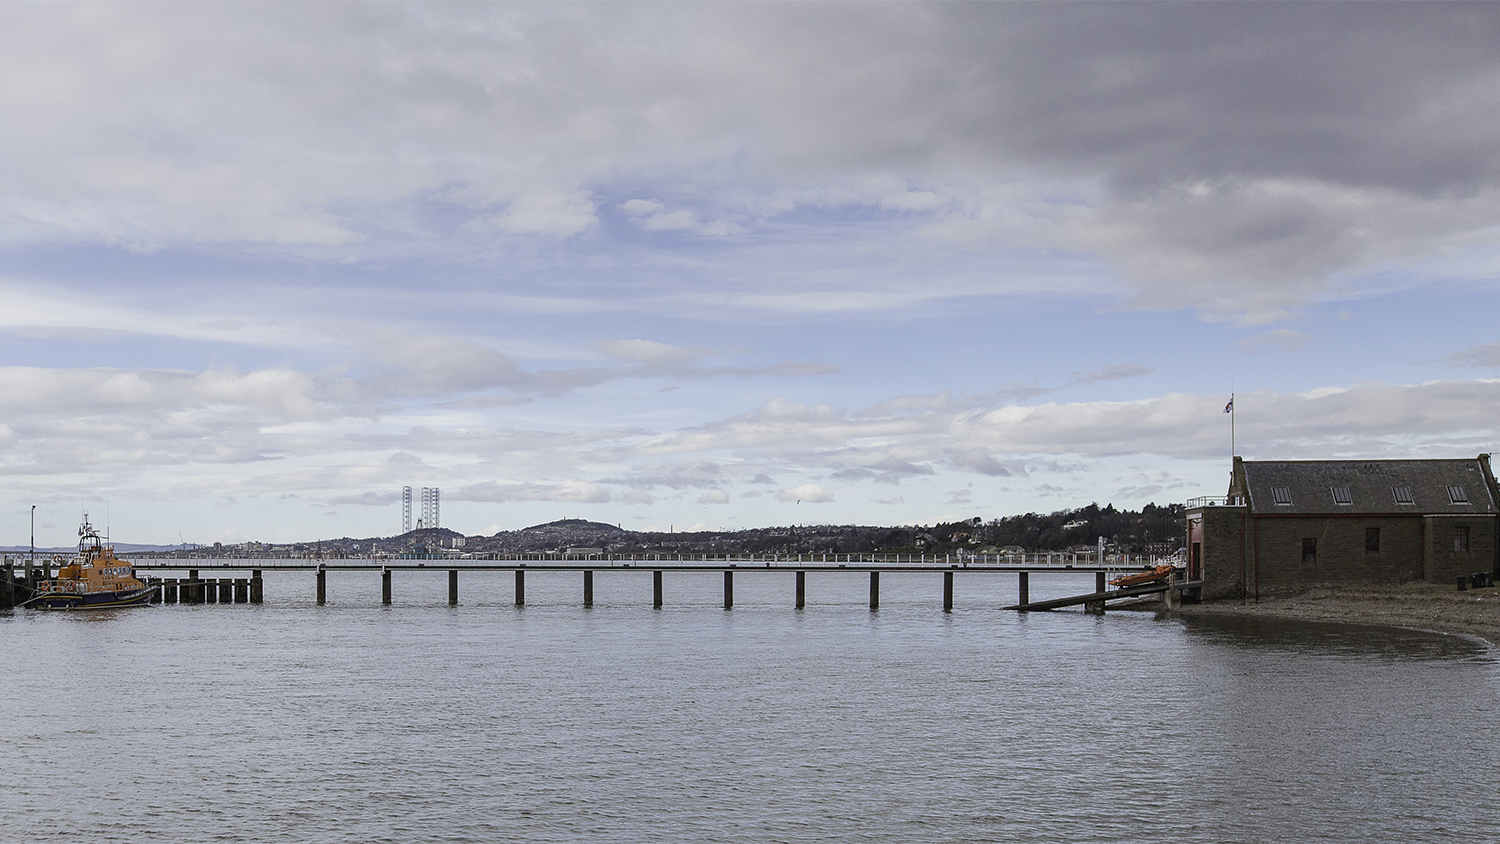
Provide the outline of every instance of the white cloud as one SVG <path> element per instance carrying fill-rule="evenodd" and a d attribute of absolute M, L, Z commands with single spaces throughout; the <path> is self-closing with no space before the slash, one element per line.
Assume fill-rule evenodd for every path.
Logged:
<path fill-rule="evenodd" d="M 563 236 L 576 235 L 586 230 L 597 222 L 592 198 L 580 191 L 566 193 L 532 194 L 519 197 L 512 201 L 504 214 L 494 218 L 493 223 L 503 231 L 518 234 L 545 234 Z"/>
<path fill-rule="evenodd" d="M 723 220 L 701 221 L 696 212 L 686 209 L 667 211 L 665 204 L 654 200 L 632 199 L 619 206 L 638 226 L 649 231 L 684 231 L 708 237 L 723 237 L 746 232 L 744 228 L 734 223 Z"/>
<path fill-rule="evenodd" d="M 697 503 L 704 504 L 728 504 L 730 501 L 728 494 L 722 489 L 714 489 L 707 492 L 697 499 Z"/>
<path fill-rule="evenodd" d="M 714 350 L 701 347 L 687 348 L 644 339 L 598 341 L 595 346 L 599 351 L 616 358 L 634 363 L 654 365 L 673 365 L 677 366 L 690 364 L 701 358 L 715 355 Z"/>
<path fill-rule="evenodd" d="M 806 484 L 789 489 L 780 491 L 777 495 L 778 501 L 798 503 L 824 503 L 834 501 L 833 493 L 816 484 Z"/>

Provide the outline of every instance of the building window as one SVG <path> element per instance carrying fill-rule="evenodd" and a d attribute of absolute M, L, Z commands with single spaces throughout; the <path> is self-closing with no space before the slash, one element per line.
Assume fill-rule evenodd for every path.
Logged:
<path fill-rule="evenodd" d="M 1469 501 L 1465 489 L 1461 486 L 1448 486 L 1447 488 L 1451 503 L 1456 504 L 1467 504 Z"/>
<path fill-rule="evenodd" d="M 1348 487 L 1330 487 L 1335 505 L 1352 505 L 1352 498 Z"/>
<path fill-rule="evenodd" d="M 1470 551 L 1469 536 L 1469 527 L 1465 526 L 1459 526 L 1454 528 L 1453 550 L 1457 553 L 1466 553 Z"/>
<path fill-rule="evenodd" d="M 1316 538 L 1304 538 L 1302 541 L 1302 561 L 1305 563 L 1316 563 Z"/>
<path fill-rule="evenodd" d="M 1380 552 L 1380 527 L 1367 527 L 1365 531 L 1366 551 L 1367 554 L 1374 554 Z"/>
<path fill-rule="evenodd" d="M 1274 503 L 1280 506 L 1289 506 L 1293 503 L 1289 487 L 1273 487 L 1272 491 Z"/>
<path fill-rule="evenodd" d="M 1395 486 L 1392 489 L 1396 504 L 1401 505 L 1411 505 L 1415 503 L 1409 486 Z"/>

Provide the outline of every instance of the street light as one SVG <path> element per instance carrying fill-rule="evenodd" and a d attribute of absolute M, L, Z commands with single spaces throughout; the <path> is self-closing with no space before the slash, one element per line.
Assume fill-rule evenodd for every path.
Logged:
<path fill-rule="evenodd" d="M 30 515 L 31 525 L 31 542 L 26 571 L 27 586 L 30 588 L 33 574 L 34 564 L 35 542 L 35 535 L 34 526 L 36 505 L 31 505 L 31 511 Z"/>

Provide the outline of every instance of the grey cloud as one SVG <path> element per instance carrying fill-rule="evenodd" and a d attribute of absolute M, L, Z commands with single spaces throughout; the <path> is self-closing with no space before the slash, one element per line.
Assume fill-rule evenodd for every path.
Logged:
<path fill-rule="evenodd" d="M 492 480 L 462 487 L 443 494 L 448 500 L 499 503 L 518 501 L 546 501 L 588 503 L 604 503 L 612 500 L 609 492 L 590 482 L 576 481 L 528 482 L 502 484 Z"/>
<path fill-rule="evenodd" d="M 700 461 L 691 463 L 656 467 L 655 472 L 649 469 L 623 476 L 600 478 L 599 483 L 627 486 L 642 489 L 650 489 L 663 486 L 674 489 L 703 488 L 717 488 L 722 482 L 723 467 L 712 461 Z"/>
<path fill-rule="evenodd" d="M 905 477 L 917 475 L 932 475 L 934 471 L 931 466 L 914 464 L 891 455 L 878 462 L 867 466 L 847 468 L 839 468 L 831 474 L 832 478 L 845 481 L 864 480 L 872 480 L 878 483 L 898 484 Z"/>
<path fill-rule="evenodd" d="M 1277 329 L 1252 337 L 1241 340 L 1237 345 L 1243 353 L 1254 355 L 1263 355 L 1270 351 L 1291 352 L 1304 348 L 1312 340 L 1308 335 L 1288 329 Z"/>
<path fill-rule="evenodd" d="M 1451 354 L 1442 359 L 1445 363 L 1458 367 L 1485 368 L 1500 368 L 1500 342 L 1494 342 L 1470 347 Z"/>
<path fill-rule="evenodd" d="M 1072 373 L 1071 383 L 1081 385 L 1133 378 L 1155 373 L 1158 369 L 1153 365 L 1130 363 L 1107 364 L 1099 370 L 1091 371 L 1076 371 Z"/>
<path fill-rule="evenodd" d="M 747 227 L 762 224 L 801 202 L 865 205 L 982 230 L 995 211 L 1014 206 L 1007 186 L 1029 183 L 1041 198 L 981 237 L 1104 256 L 1135 288 L 1137 307 L 1197 307 L 1210 316 L 1262 321 L 1283 315 L 1323 289 L 1330 275 L 1430 253 L 1458 236 L 1484 236 L 1500 207 L 1500 88 L 1496 63 L 1500 10 L 1489 4 L 1073 3 L 1061 4 L 718 5 L 545 7 L 425 6 L 419 16 L 381 5 L 149 7 L 79 16 L 45 4 L 7 16 L 0 69 L 19 81 L 0 96 L 12 127 L 0 209 L 9 243 L 82 240 L 137 248 L 290 253 L 315 260 L 424 255 L 488 261 L 495 237 L 566 236 L 593 225 L 595 185 L 648 180 L 685 193 L 738 166 L 730 180 Z M 655 226 L 709 232 L 725 215 L 679 211 L 676 198 L 633 206 Z M 493 357 L 470 371 L 481 385 L 518 377 Z M 157 47 L 126 62 L 107 45 L 153 43 Z M 451 231 L 424 219 L 468 217 Z"/>
<path fill-rule="evenodd" d="M 400 495 L 396 491 L 384 492 L 367 491 L 359 494 L 334 497 L 327 500 L 326 505 L 350 505 L 387 507 L 399 503 Z"/>
<path fill-rule="evenodd" d="M 704 366 L 700 363 L 703 359 L 723 356 L 718 350 L 705 347 L 682 347 L 649 340 L 634 339 L 599 341 L 594 344 L 596 351 L 636 365 L 606 371 L 613 377 L 640 377 L 645 378 L 668 377 L 685 379 L 722 377 L 745 378 L 770 377 L 803 377 L 838 373 L 842 370 L 834 365 L 796 361 L 784 361 L 761 367 Z"/>
<path fill-rule="evenodd" d="M 717 354 L 715 350 L 705 347 L 681 347 L 654 341 L 638 339 L 597 341 L 594 345 L 597 350 L 612 357 L 634 363 L 654 365 L 681 365 L 690 364 L 704 357 L 711 357 Z"/>
<path fill-rule="evenodd" d="M 874 468 L 890 452 L 859 444 L 868 438 L 901 436 L 904 464 L 925 452 L 953 467 L 999 477 L 1042 471 L 1071 476 L 1089 469 L 1084 460 L 1132 454 L 1155 454 L 1187 459 L 1215 459 L 1226 452 L 1229 433 L 1221 396 L 1169 394 L 1136 401 L 1003 406 L 992 410 L 927 411 L 873 418 L 830 408 L 772 403 L 756 412 L 656 438 L 640 446 L 640 454 L 697 453 L 724 450 L 840 473 L 839 480 L 873 480 L 881 474 Z M 1484 450 L 1500 429 L 1488 409 L 1500 404 L 1500 383 L 1475 381 L 1398 385 L 1365 384 L 1304 394 L 1244 393 L 1237 396 L 1239 449 L 1243 454 L 1367 455 L 1410 453 L 1413 449 Z M 1036 455 L 1075 455 L 1072 459 L 1040 458 Z"/>
<path fill-rule="evenodd" d="M 949 458 L 949 462 L 956 467 L 979 473 L 984 475 L 1006 477 L 1016 474 L 1024 474 L 1024 467 L 1015 467 L 1021 471 L 1016 471 L 996 460 L 983 449 L 975 447 L 958 453 Z"/>

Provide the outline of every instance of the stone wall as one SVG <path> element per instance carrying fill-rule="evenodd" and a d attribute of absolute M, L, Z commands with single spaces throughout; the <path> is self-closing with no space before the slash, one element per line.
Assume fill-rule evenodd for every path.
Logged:
<path fill-rule="evenodd" d="M 1425 549 L 1425 579 L 1429 582 L 1441 584 L 1454 584 L 1458 575 L 1467 575 L 1477 572 L 1491 572 L 1500 574 L 1496 566 L 1497 544 L 1495 516 L 1429 515 L 1423 520 L 1426 528 Z M 1469 530 L 1469 548 L 1467 552 L 1456 551 L 1454 545 L 1455 528 L 1466 526 Z"/>
<path fill-rule="evenodd" d="M 1189 542 L 1201 541 L 1202 570 L 1202 596 L 1204 600 L 1244 597 L 1248 595 L 1247 588 L 1241 577 L 1242 570 L 1248 571 L 1248 506 L 1209 506 L 1187 510 Z M 1197 519 L 1201 525 L 1195 528 L 1191 523 Z"/>
<path fill-rule="evenodd" d="M 1417 580 L 1453 585 L 1457 576 L 1486 571 L 1500 575 L 1500 521 L 1491 515 L 1281 516 L 1250 516 L 1246 506 L 1208 506 L 1187 511 L 1189 546 L 1200 541 L 1204 600 L 1298 594 L 1315 587 L 1366 584 L 1397 584 Z M 1468 527 L 1468 552 L 1455 551 L 1454 535 L 1457 527 Z M 1379 528 L 1379 550 L 1367 551 L 1367 530 L 1371 528 Z M 1315 540 L 1315 555 L 1304 560 L 1305 539 Z"/>
<path fill-rule="evenodd" d="M 1296 594 L 1313 587 L 1358 584 L 1395 584 L 1420 579 L 1423 568 L 1423 519 L 1416 516 L 1287 516 L 1257 516 L 1252 518 L 1252 560 L 1251 587 L 1262 595 Z M 1373 527 L 1380 530 L 1379 551 L 1367 552 L 1366 530 Z M 1308 538 L 1316 542 L 1312 560 L 1304 560 L 1304 543 Z"/>

